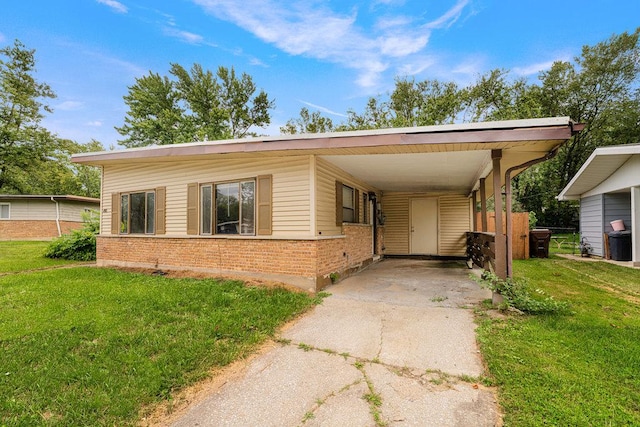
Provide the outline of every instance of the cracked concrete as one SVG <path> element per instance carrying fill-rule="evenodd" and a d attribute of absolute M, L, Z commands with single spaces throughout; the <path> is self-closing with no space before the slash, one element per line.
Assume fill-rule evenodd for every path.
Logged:
<path fill-rule="evenodd" d="M 381 426 L 493 426 L 501 423 L 493 391 L 461 379 L 481 377 L 483 369 L 476 343 L 471 305 L 491 296 L 468 278 L 468 270 L 461 264 L 444 264 L 430 261 L 386 260 L 326 290 L 332 294 L 310 313 L 281 333 L 281 344 L 251 362 L 241 377 L 222 386 L 214 393 L 191 408 L 174 426 Z"/>

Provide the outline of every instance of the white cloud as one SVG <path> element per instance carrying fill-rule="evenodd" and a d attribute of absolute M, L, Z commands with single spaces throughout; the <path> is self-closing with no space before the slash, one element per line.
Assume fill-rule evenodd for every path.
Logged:
<path fill-rule="evenodd" d="M 302 100 L 300 100 L 300 102 L 317 110 L 328 114 L 346 118 L 347 117 L 349 117 L 345 114 L 339 113 L 332 110 L 328 108 Z"/>
<path fill-rule="evenodd" d="M 200 35 L 186 31 L 179 30 L 175 28 L 171 27 L 165 27 L 164 32 L 165 34 L 179 39 L 190 44 L 199 44 L 203 42 L 204 38 Z"/>
<path fill-rule="evenodd" d="M 386 71 L 400 67 L 411 60 L 414 55 L 419 55 L 426 48 L 432 30 L 452 25 L 459 17 L 469 0 L 460 0 L 442 16 L 425 24 L 420 24 L 405 16 L 388 16 L 374 20 L 370 27 L 365 27 L 358 20 L 358 10 L 353 8 L 346 12 L 337 12 L 328 8 L 325 2 L 300 2 L 287 6 L 274 0 L 246 0 L 242 3 L 235 0 L 192 0 L 216 17 L 233 23 L 268 43 L 291 55 L 304 56 L 338 64 L 356 71 L 356 84 L 363 88 L 373 89 L 379 86 Z M 389 4 L 393 1 L 380 1 L 379 4 Z"/>
<path fill-rule="evenodd" d="M 72 111 L 81 109 L 84 105 L 84 103 L 83 102 L 75 101 L 65 101 L 55 106 L 55 108 L 62 111 Z"/>
<path fill-rule="evenodd" d="M 90 121 L 84 124 L 88 125 L 86 126 L 95 127 L 101 127 L 103 126 L 103 122 L 99 120 L 94 120 L 96 121 Z"/>
<path fill-rule="evenodd" d="M 2 33 L 0 33 L 0 43 L 4 43 L 6 40 L 6 36 Z"/>
<path fill-rule="evenodd" d="M 402 64 L 398 69 L 399 73 L 402 75 L 413 76 L 421 73 L 435 64 L 436 62 L 435 58 L 429 57 L 425 57 L 423 58 L 417 58 L 413 61 Z"/>
<path fill-rule="evenodd" d="M 468 4 L 469 0 L 459 0 L 457 4 L 436 20 L 432 21 L 425 25 L 425 28 L 436 29 L 445 27 L 447 28 L 454 24 L 459 18 L 465 6 Z"/>
<path fill-rule="evenodd" d="M 98 3 L 105 5 L 109 7 L 114 11 L 118 13 L 126 13 L 128 12 L 128 8 L 123 4 L 115 0 L 97 0 Z"/>

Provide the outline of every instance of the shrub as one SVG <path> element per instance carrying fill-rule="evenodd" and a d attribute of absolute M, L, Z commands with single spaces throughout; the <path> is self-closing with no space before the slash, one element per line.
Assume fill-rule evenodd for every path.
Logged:
<path fill-rule="evenodd" d="M 83 214 L 83 227 L 70 233 L 55 239 L 50 243 L 44 255 L 49 258 L 57 258 L 80 261 L 91 261 L 96 259 L 96 236 L 99 230 L 99 216 L 94 211 Z"/>
<path fill-rule="evenodd" d="M 488 272 L 484 272 L 481 278 L 474 277 L 475 280 L 485 287 L 499 294 L 504 298 L 504 302 L 499 306 L 500 309 L 505 310 L 512 307 L 523 312 L 531 314 L 550 314 L 555 313 L 568 314 L 571 312 L 568 302 L 558 301 L 540 289 L 531 290 L 527 282 L 523 279 L 516 280 L 511 278 L 501 279 L 493 273 Z"/>

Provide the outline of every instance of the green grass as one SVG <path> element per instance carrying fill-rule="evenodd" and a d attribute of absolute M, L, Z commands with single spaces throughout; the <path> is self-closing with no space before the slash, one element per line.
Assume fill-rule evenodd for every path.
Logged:
<path fill-rule="evenodd" d="M 110 269 L 77 267 L 0 276 L 0 422 L 0 426 L 29 425 L 136 425 L 142 410 L 171 397 L 174 392 L 207 376 L 212 368 L 223 366 L 246 355 L 274 333 L 279 326 L 316 302 L 308 295 L 275 288 L 248 287 L 237 281 L 178 279 L 129 273 Z"/>
<path fill-rule="evenodd" d="M 4 241 L 0 243 L 0 274 L 4 273 L 57 266 L 72 263 L 72 261 L 45 258 L 43 254 L 50 242 L 36 241 Z"/>
<path fill-rule="evenodd" d="M 570 301 L 574 313 L 570 315 L 510 316 L 504 319 L 481 316 L 478 330 L 481 347 L 493 382 L 498 385 L 500 402 L 505 413 L 505 426 L 574 425 L 640 425 L 640 283 L 640 271 L 604 263 L 576 262 L 553 257 L 549 259 L 535 259 L 513 263 L 516 277 L 526 277 L 534 288 L 539 288 L 559 299 Z"/>
<path fill-rule="evenodd" d="M 550 254 L 571 254 L 580 255 L 580 249 L 579 245 L 580 241 L 580 233 L 566 233 L 564 234 L 553 234 L 549 246 L 549 250 Z"/>

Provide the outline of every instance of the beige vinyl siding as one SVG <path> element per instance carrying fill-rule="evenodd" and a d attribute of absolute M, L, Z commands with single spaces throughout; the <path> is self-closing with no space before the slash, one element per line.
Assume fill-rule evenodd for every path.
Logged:
<path fill-rule="evenodd" d="M 362 206 L 362 194 L 373 191 L 377 192 L 376 189 L 359 180 L 325 160 L 320 158 L 316 158 L 316 229 L 317 234 L 325 236 L 340 235 L 342 232 L 342 228 L 336 225 L 336 189 L 335 182 L 338 181 L 359 191 L 359 201 L 360 205 L 358 222 L 362 223 L 365 209 Z"/>
<path fill-rule="evenodd" d="M 82 216 L 86 209 L 93 210 L 99 212 L 99 208 L 100 208 L 98 204 L 88 204 L 75 202 L 63 201 L 59 201 L 60 209 L 60 220 L 65 221 L 82 221 Z"/>
<path fill-rule="evenodd" d="M 466 252 L 466 232 L 470 231 L 472 227 L 472 218 L 470 212 L 470 199 L 463 195 L 444 195 L 439 198 L 439 255 L 456 256 L 464 256 Z"/>
<path fill-rule="evenodd" d="M 55 203 L 49 200 L 10 200 L 10 220 L 56 220 L 56 207 Z"/>
<path fill-rule="evenodd" d="M 102 197 L 103 211 L 110 214 L 102 216 L 102 225 L 103 235 L 110 231 L 111 193 L 118 192 L 149 190 L 159 187 L 166 187 L 166 235 L 186 235 L 187 186 L 191 183 L 218 183 L 242 179 L 255 178 L 261 175 L 273 175 L 273 181 L 273 237 L 308 237 L 310 233 L 309 172 L 309 155 L 283 158 L 261 158 L 253 160 L 241 159 L 204 160 L 198 161 L 167 163 L 139 163 L 127 165 L 104 166 L 103 192 Z"/>
<path fill-rule="evenodd" d="M 418 194 L 411 193 L 390 193 L 384 192 L 382 199 L 382 211 L 386 218 L 384 226 L 384 239 L 385 253 L 402 255 L 409 254 L 409 198 Z"/>
<path fill-rule="evenodd" d="M 10 220 L 55 220 L 57 215 L 56 208 L 56 203 L 48 199 L 12 200 L 2 202 L 10 204 Z M 99 206 L 98 204 L 67 201 L 63 200 L 57 200 L 59 206 L 60 220 L 65 221 L 82 222 L 82 214 L 85 209 L 91 209 L 99 211 Z"/>
<path fill-rule="evenodd" d="M 439 250 L 438 255 L 459 256 L 464 256 L 466 249 L 465 233 L 471 229 L 470 202 L 465 195 L 441 195 L 425 193 L 395 192 L 384 193 L 382 200 L 383 212 L 386 217 L 384 240 L 386 254 L 395 255 L 405 255 L 410 253 L 409 232 L 410 222 L 409 218 L 410 212 L 410 199 L 417 197 L 438 197 L 439 210 L 438 215 L 438 246 Z"/>

